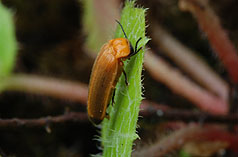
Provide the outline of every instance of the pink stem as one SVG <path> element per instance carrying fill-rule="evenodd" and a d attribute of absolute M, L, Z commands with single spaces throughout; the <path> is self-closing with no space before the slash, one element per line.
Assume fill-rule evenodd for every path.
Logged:
<path fill-rule="evenodd" d="M 29 92 L 38 94 L 47 95 L 63 99 L 69 99 L 67 100 L 77 101 L 83 104 L 87 104 L 87 96 L 88 92 L 87 89 L 87 85 L 81 83 L 62 80 L 44 77 L 40 76 L 30 75 L 17 74 L 19 75 L 13 75 L 11 76 L 12 77 L 4 78 L 2 83 L 4 86 L 6 91 L 7 90 L 16 91 Z"/>
<path fill-rule="evenodd" d="M 228 132 L 222 129 L 214 127 L 202 127 L 198 125 L 192 124 L 190 124 L 190 125 L 176 131 L 153 144 L 145 148 L 140 148 L 140 150 L 134 152 L 133 156 L 139 157 L 146 156 L 163 156 L 169 152 L 181 148 L 186 142 L 193 141 L 221 141 L 227 143 L 229 148 L 237 152 L 238 148 L 238 136 L 234 134 Z"/>
<path fill-rule="evenodd" d="M 150 156 L 154 156 L 161 157 L 165 155 L 169 152 L 179 148 L 182 146 L 198 132 L 202 130 L 202 128 L 196 125 L 190 125 L 190 126 L 180 129 L 179 130 L 174 132 L 170 135 L 158 141 L 152 145 L 149 146 L 145 148 L 142 148 L 135 152 L 132 156 L 139 157 Z"/>
<path fill-rule="evenodd" d="M 197 139 L 200 140 L 201 140 L 202 137 L 202 140 L 215 141 L 223 141 L 229 143 L 229 149 L 230 149 L 235 152 L 238 152 L 238 136 L 237 134 L 233 134 L 228 132 L 224 130 L 218 129 L 213 128 L 208 131 L 201 132 L 197 134 Z"/>
<path fill-rule="evenodd" d="M 158 25 L 154 25 L 156 26 L 152 27 L 153 31 L 152 36 L 153 40 L 152 41 L 157 43 L 158 48 L 164 50 L 161 52 L 163 52 L 169 57 L 179 66 L 185 71 L 195 80 L 208 89 L 226 101 L 228 100 L 228 91 L 229 91 L 227 83 L 220 78 L 200 57 L 196 55 L 196 52 L 195 52 L 190 49 L 186 47 L 178 41 L 172 36 L 162 28 Z"/>
<path fill-rule="evenodd" d="M 150 73 L 156 80 L 160 81 L 165 84 L 176 93 L 181 95 L 188 99 L 199 107 L 199 108 L 212 114 L 218 114 L 223 115 L 227 113 L 228 111 L 228 104 L 226 104 L 226 102 L 219 98 L 213 95 L 209 92 L 205 90 L 198 86 L 180 73 L 176 70 L 171 67 L 163 60 L 152 53 L 148 51 L 145 55 L 145 66 Z"/>
<path fill-rule="evenodd" d="M 235 48 L 229 39 L 225 31 L 222 27 L 218 18 L 213 11 L 205 1 L 197 0 L 180 0 L 179 3 L 181 10 L 187 10 L 189 11 L 196 17 L 201 29 L 206 33 L 209 40 L 212 46 L 220 59 L 223 63 L 227 70 L 233 83 L 238 83 L 238 57 L 237 52 Z"/>

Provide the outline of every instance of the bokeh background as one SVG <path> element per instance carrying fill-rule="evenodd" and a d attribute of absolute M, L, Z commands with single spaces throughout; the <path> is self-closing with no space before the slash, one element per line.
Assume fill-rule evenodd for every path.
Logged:
<path fill-rule="evenodd" d="M 104 0 L 90 0 L 93 9 L 90 15 L 87 2 L 80 0 L 53 0 L 49 1 L 45 0 L 37 1 L 39 0 L 24 1 L 18 0 L 2 0 L 2 3 L 14 13 L 14 18 L 18 47 L 17 56 L 13 73 L 18 74 L 42 76 L 49 78 L 60 79 L 88 84 L 92 67 L 96 53 L 100 50 L 101 45 L 112 38 L 116 25 L 115 19 L 119 19 L 120 15 L 120 10 L 123 8 L 124 0 L 114 0 L 110 1 Z M 35 126 L 31 127 L 23 126 L 0 126 L 0 153 L 10 156 L 26 156 L 71 157 L 88 156 L 91 154 L 96 154 L 100 152 L 98 148 L 101 144 L 95 139 L 98 134 L 98 130 L 86 119 L 79 121 L 69 121 L 62 123 L 50 124 L 50 126 Z M 147 8 L 147 35 L 152 40 L 147 44 L 147 49 L 163 59 L 173 68 L 178 71 L 184 76 L 190 78 L 190 74 L 185 71 L 169 57 L 163 51 L 160 47 L 158 40 L 153 40 L 158 24 L 162 27 L 181 43 L 195 52 L 225 83 L 226 87 L 224 92 L 229 100 L 225 100 L 229 105 L 234 99 L 237 107 L 237 99 L 230 95 L 229 90 L 237 91 L 227 72 L 208 40 L 205 33 L 200 29 L 197 21 L 191 13 L 181 11 L 176 0 L 152 0 L 148 1 L 138 0 L 137 5 Z M 86 104 L 78 101 L 53 97 L 46 94 L 36 94 L 29 92 L 6 90 L 1 93 L 0 98 L 0 115 L 1 119 L 10 119 L 14 117 L 28 119 L 60 115 L 70 111 L 86 113 Z M 145 114 L 140 116 L 138 124 L 138 133 L 141 139 L 136 141 L 140 148 L 149 147 L 162 138 L 167 136 L 179 128 L 185 127 L 190 123 L 194 123 L 207 126 L 215 125 L 220 128 L 224 129 L 233 135 L 232 138 L 237 140 L 233 146 L 234 150 L 238 146 L 237 129 L 237 119 L 219 122 L 219 115 L 210 123 L 203 122 L 206 117 L 199 114 L 196 118 L 190 117 L 182 119 L 172 112 L 170 116 L 162 116 L 158 118 L 153 114 L 145 110 Z M 144 96 L 147 102 L 151 102 L 159 107 L 172 108 L 178 111 L 195 111 L 201 113 L 199 107 L 194 104 L 191 100 L 170 88 L 163 81 L 159 81 L 145 68 L 143 72 Z M 232 44 L 237 48 L 238 38 L 238 21 L 236 16 L 238 8 L 238 1 L 234 0 L 209 0 L 209 5 L 220 20 L 221 25 L 225 30 Z M 221 145 L 208 155 L 211 156 L 221 156 L 226 157 L 238 155 L 233 149 L 229 149 L 230 143 Z M 167 156 L 182 156 L 181 151 L 186 148 L 180 147 L 167 152 Z M 236 110 L 229 111 L 237 115 Z M 198 81 L 191 79 L 193 82 L 199 84 Z M 213 115 L 211 110 L 207 115 Z M 92 40 L 98 39 L 97 44 Z M 208 145 L 206 149 L 212 149 Z M 208 90 L 215 95 L 217 94 Z"/>

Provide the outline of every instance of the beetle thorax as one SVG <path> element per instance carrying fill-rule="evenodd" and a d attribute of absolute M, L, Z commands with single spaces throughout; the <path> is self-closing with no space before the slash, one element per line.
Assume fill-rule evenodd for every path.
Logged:
<path fill-rule="evenodd" d="M 124 38 L 117 38 L 109 41 L 109 45 L 113 48 L 114 52 L 113 56 L 114 55 L 116 59 L 125 58 L 130 54 L 130 44 L 128 40 Z"/>

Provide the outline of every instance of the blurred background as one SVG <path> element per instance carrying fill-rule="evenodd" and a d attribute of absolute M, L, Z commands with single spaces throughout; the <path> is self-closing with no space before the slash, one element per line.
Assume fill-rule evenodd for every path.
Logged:
<path fill-rule="evenodd" d="M 146 17 L 147 27 L 147 36 L 151 39 L 146 47 L 145 66 L 143 72 L 144 98 L 141 108 L 143 108 L 138 123 L 138 133 L 141 140 L 136 140 L 135 153 L 138 149 L 146 151 L 160 142 L 157 150 L 163 146 L 166 152 L 157 156 L 208 156 L 232 157 L 237 155 L 238 150 L 237 81 L 236 72 L 238 63 L 233 65 L 233 71 L 223 64 L 222 53 L 214 52 L 220 50 L 229 51 L 224 41 L 220 40 L 220 37 L 236 48 L 238 41 L 238 21 L 236 17 L 238 6 L 238 0 L 212 0 L 206 1 L 200 0 L 183 0 L 186 2 L 175 0 L 153 0 L 147 1 L 137 0 L 136 4 L 140 7 L 148 8 Z M 95 138 L 99 135 L 98 130 L 87 120 L 86 113 L 87 85 L 89 81 L 92 66 L 96 55 L 102 45 L 112 38 L 116 27 L 115 19 L 120 19 L 120 12 L 124 5 L 124 0 L 91 0 L 87 1 L 81 0 L 54 0 L 50 1 L 44 0 L 38 1 L 2 0 L 3 4 L 13 12 L 18 47 L 13 74 L 18 78 L 20 73 L 25 82 L 20 85 L 2 91 L 0 98 L 1 107 L 0 112 L 1 120 L 14 118 L 25 119 L 32 119 L 45 118 L 45 125 L 25 125 L 18 122 L 4 125 L 0 121 L 0 154 L 8 156 L 42 156 L 77 157 L 100 153 L 99 149 L 100 144 Z M 65 121 L 53 122 L 47 120 L 48 115 L 54 118 L 71 112 L 79 113 L 82 118 L 72 117 Z M 181 144 L 165 141 L 172 137 L 182 140 Z M 58 89 L 69 93 L 69 97 L 56 94 Z M 41 85 L 33 84 L 30 79 L 44 80 Z M 225 44 L 224 48 L 219 48 L 220 43 L 213 40 L 216 39 Z M 42 92 L 37 87 L 42 86 L 50 89 Z M 48 80 L 57 83 L 47 87 Z M 194 127 L 200 129 L 199 133 L 191 131 Z M 187 4 L 191 12 L 183 11 Z M 78 99 L 74 97 L 75 93 L 82 96 Z M 56 88 L 58 82 L 63 88 Z M 211 137 L 212 133 L 216 133 L 217 137 Z M 206 138 L 197 139 L 193 139 L 197 136 Z M 227 38 L 223 37 L 224 31 Z M 209 29 L 209 25 L 215 27 Z M 217 20 L 219 27 L 216 28 Z M 29 90 L 31 86 L 35 89 Z M 209 37 L 212 33 L 214 37 Z"/>

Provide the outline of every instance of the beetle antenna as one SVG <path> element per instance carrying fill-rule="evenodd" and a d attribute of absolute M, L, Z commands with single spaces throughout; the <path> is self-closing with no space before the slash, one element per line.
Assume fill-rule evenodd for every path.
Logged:
<path fill-rule="evenodd" d="M 121 24 L 117 19 L 116 21 L 120 26 L 123 32 L 126 39 L 128 39 L 126 34 L 124 30 L 122 25 Z"/>

